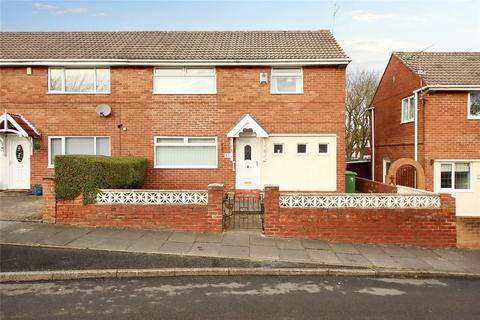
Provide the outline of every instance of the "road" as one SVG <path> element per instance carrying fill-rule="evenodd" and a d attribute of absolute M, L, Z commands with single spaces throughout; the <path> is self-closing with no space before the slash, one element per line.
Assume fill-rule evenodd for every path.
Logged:
<path fill-rule="evenodd" d="M 0 285 L 1 319 L 188 319 L 368 319 L 480 319 L 480 282 L 476 280 L 446 280 L 382 279 L 335 277 L 251 277 L 187 277 L 111 280 L 95 280 L 24 283 L 9 283 Z"/>

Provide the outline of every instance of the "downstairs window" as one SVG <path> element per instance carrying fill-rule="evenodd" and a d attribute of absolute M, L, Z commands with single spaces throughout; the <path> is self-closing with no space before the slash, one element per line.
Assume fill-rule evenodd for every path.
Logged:
<path fill-rule="evenodd" d="M 217 137 L 155 137 L 155 168 L 217 168 Z"/>
<path fill-rule="evenodd" d="M 88 137 L 83 136 L 59 137 L 49 137 L 48 167 L 53 168 L 54 164 L 54 159 L 56 155 L 80 154 L 85 155 L 98 155 L 111 156 L 110 137 L 96 137 L 92 136 Z"/>
<path fill-rule="evenodd" d="M 445 162 L 440 164 L 440 190 L 470 190 L 470 185 L 471 169 L 470 163 L 457 162 L 453 163 L 447 163 Z"/>

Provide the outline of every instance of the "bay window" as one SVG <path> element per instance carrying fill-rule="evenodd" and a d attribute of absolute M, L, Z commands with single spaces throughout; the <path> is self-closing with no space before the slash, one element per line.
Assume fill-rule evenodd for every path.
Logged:
<path fill-rule="evenodd" d="M 155 151 L 155 168 L 217 168 L 217 137 L 155 137 Z"/>
<path fill-rule="evenodd" d="M 110 93 L 110 68 L 49 68 L 49 93 L 85 93 L 89 94 L 98 93 Z"/>

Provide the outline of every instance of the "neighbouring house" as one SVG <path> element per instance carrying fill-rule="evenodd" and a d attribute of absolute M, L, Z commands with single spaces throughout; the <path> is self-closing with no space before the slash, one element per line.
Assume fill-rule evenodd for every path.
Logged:
<path fill-rule="evenodd" d="M 399 158 L 408 158 L 418 161 L 425 173 L 425 188 L 430 191 L 451 193 L 456 199 L 456 216 L 473 216 L 480 217 L 480 52 L 394 52 L 391 56 L 371 105 L 374 109 L 374 180 L 388 183 L 386 176 L 390 165 Z M 415 184 L 415 176 L 411 175 L 409 180 Z"/>
<path fill-rule="evenodd" d="M 52 176 L 55 156 L 62 154 L 133 155 L 147 157 L 149 164 L 144 187 L 160 189 L 205 189 L 209 183 L 223 183 L 226 189 L 262 189 L 265 184 L 278 184 L 281 190 L 307 190 L 343 192 L 345 187 L 345 69 L 350 60 L 328 30 L 312 31 L 174 32 L 5 32 L 0 34 L 0 189 L 28 189 L 41 182 L 42 176 Z"/>

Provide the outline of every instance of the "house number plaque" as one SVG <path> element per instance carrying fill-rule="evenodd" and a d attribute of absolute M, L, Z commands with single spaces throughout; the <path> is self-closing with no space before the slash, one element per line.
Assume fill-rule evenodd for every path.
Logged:
<path fill-rule="evenodd" d="M 22 162 L 24 155 L 24 153 L 22 145 L 17 145 L 16 152 L 16 158 L 18 162 Z"/>

